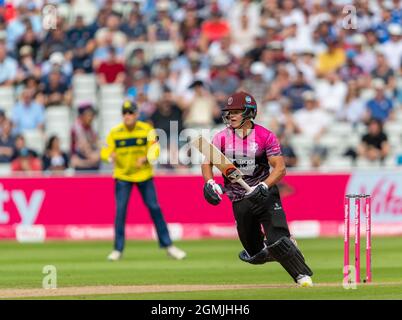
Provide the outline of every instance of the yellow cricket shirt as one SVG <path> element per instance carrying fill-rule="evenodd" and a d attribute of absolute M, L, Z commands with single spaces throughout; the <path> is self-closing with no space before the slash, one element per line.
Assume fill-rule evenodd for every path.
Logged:
<path fill-rule="evenodd" d="M 113 177 L 118 179 L 133 182 L 142 182 L 150 179 L 153 175 L 153 170 L 151 162 L 155 161 L 159 155 L 160 149 L 156 133 L 153 127 L 149 124 L 141 121 L 137 121 L 133 130 L 129 131 L 123 123 L 112 128 L 109 133 L 106 140 L 106 146 L 101 149 L 101 159 L 106 162 L 114 151 L 116 157 L 114 171 Z M 147 157 L 148 161 L 144 164 L 140 166 L 136 165 L 139 158 Z"/>

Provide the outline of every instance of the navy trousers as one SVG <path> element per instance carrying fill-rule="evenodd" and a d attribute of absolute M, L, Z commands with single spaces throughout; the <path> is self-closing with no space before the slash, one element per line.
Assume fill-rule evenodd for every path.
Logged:
<path fill-rule="evenodd" d="M 125 227 L 128 204 L 133 186 L 133 185 L 137 185 L 143 200 L 149 211 L 155 226 L 160 247 L 164 248 L 170 246 L 172 243 L 166 224 L 157 199 L 153 178 L 140 183 L 136 183 L 115 179 L 115 186 L 116 211 L 115 224 L 115 238 L 114 249 L 122 252 L 125 244 Z"/>

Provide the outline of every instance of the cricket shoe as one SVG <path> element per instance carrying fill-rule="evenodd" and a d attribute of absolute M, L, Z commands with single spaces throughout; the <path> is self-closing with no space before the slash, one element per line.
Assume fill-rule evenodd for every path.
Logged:
<path fill-rule="evenodd" d="M 173 259 L 180 260 L 184 259 L 186 256 L 186 252 L 172 245 L 166 248 L 168 256 L 172 257 Z"/>
<path fill-rule="evenodd" d="M 296 279 L 297 282 L 300 287 L 313 287 L 313 283 L 311 277 L 306 275 L 299 275 Z"/>
<path fill-rule="evenodd" d="M 121 259 L 122 257 L 122 252 L 115 250 L 114 250 L 108 255 L 107 260 L 110 261 L 117 261 Z"/>

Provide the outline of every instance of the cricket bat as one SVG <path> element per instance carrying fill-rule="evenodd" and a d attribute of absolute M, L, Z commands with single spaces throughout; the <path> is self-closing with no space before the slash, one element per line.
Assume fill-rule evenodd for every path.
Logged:
<path fill-rule="evenodd" d="M 242 186 L 247 192 L 251 192 L 252 188 L 242 179 L 243 173 L 237 168 L 234 165 L 217 147 L 211 143 L 204 137 L 200 135 L 200 136 L 195 139 L 190 144 L 197 149 L 201 153 L 226 177 L 232 182 L 236 182 Z"/>

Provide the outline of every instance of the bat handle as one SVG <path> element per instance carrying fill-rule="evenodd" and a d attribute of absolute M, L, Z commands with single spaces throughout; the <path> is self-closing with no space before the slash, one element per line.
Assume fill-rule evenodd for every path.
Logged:
<path fill-rule="evenodd" d="M 247 192 L 251 192 L 252 190 L 252 188 L 241 178 L 237 180 L 237 184 L 238 182 Z"/>

